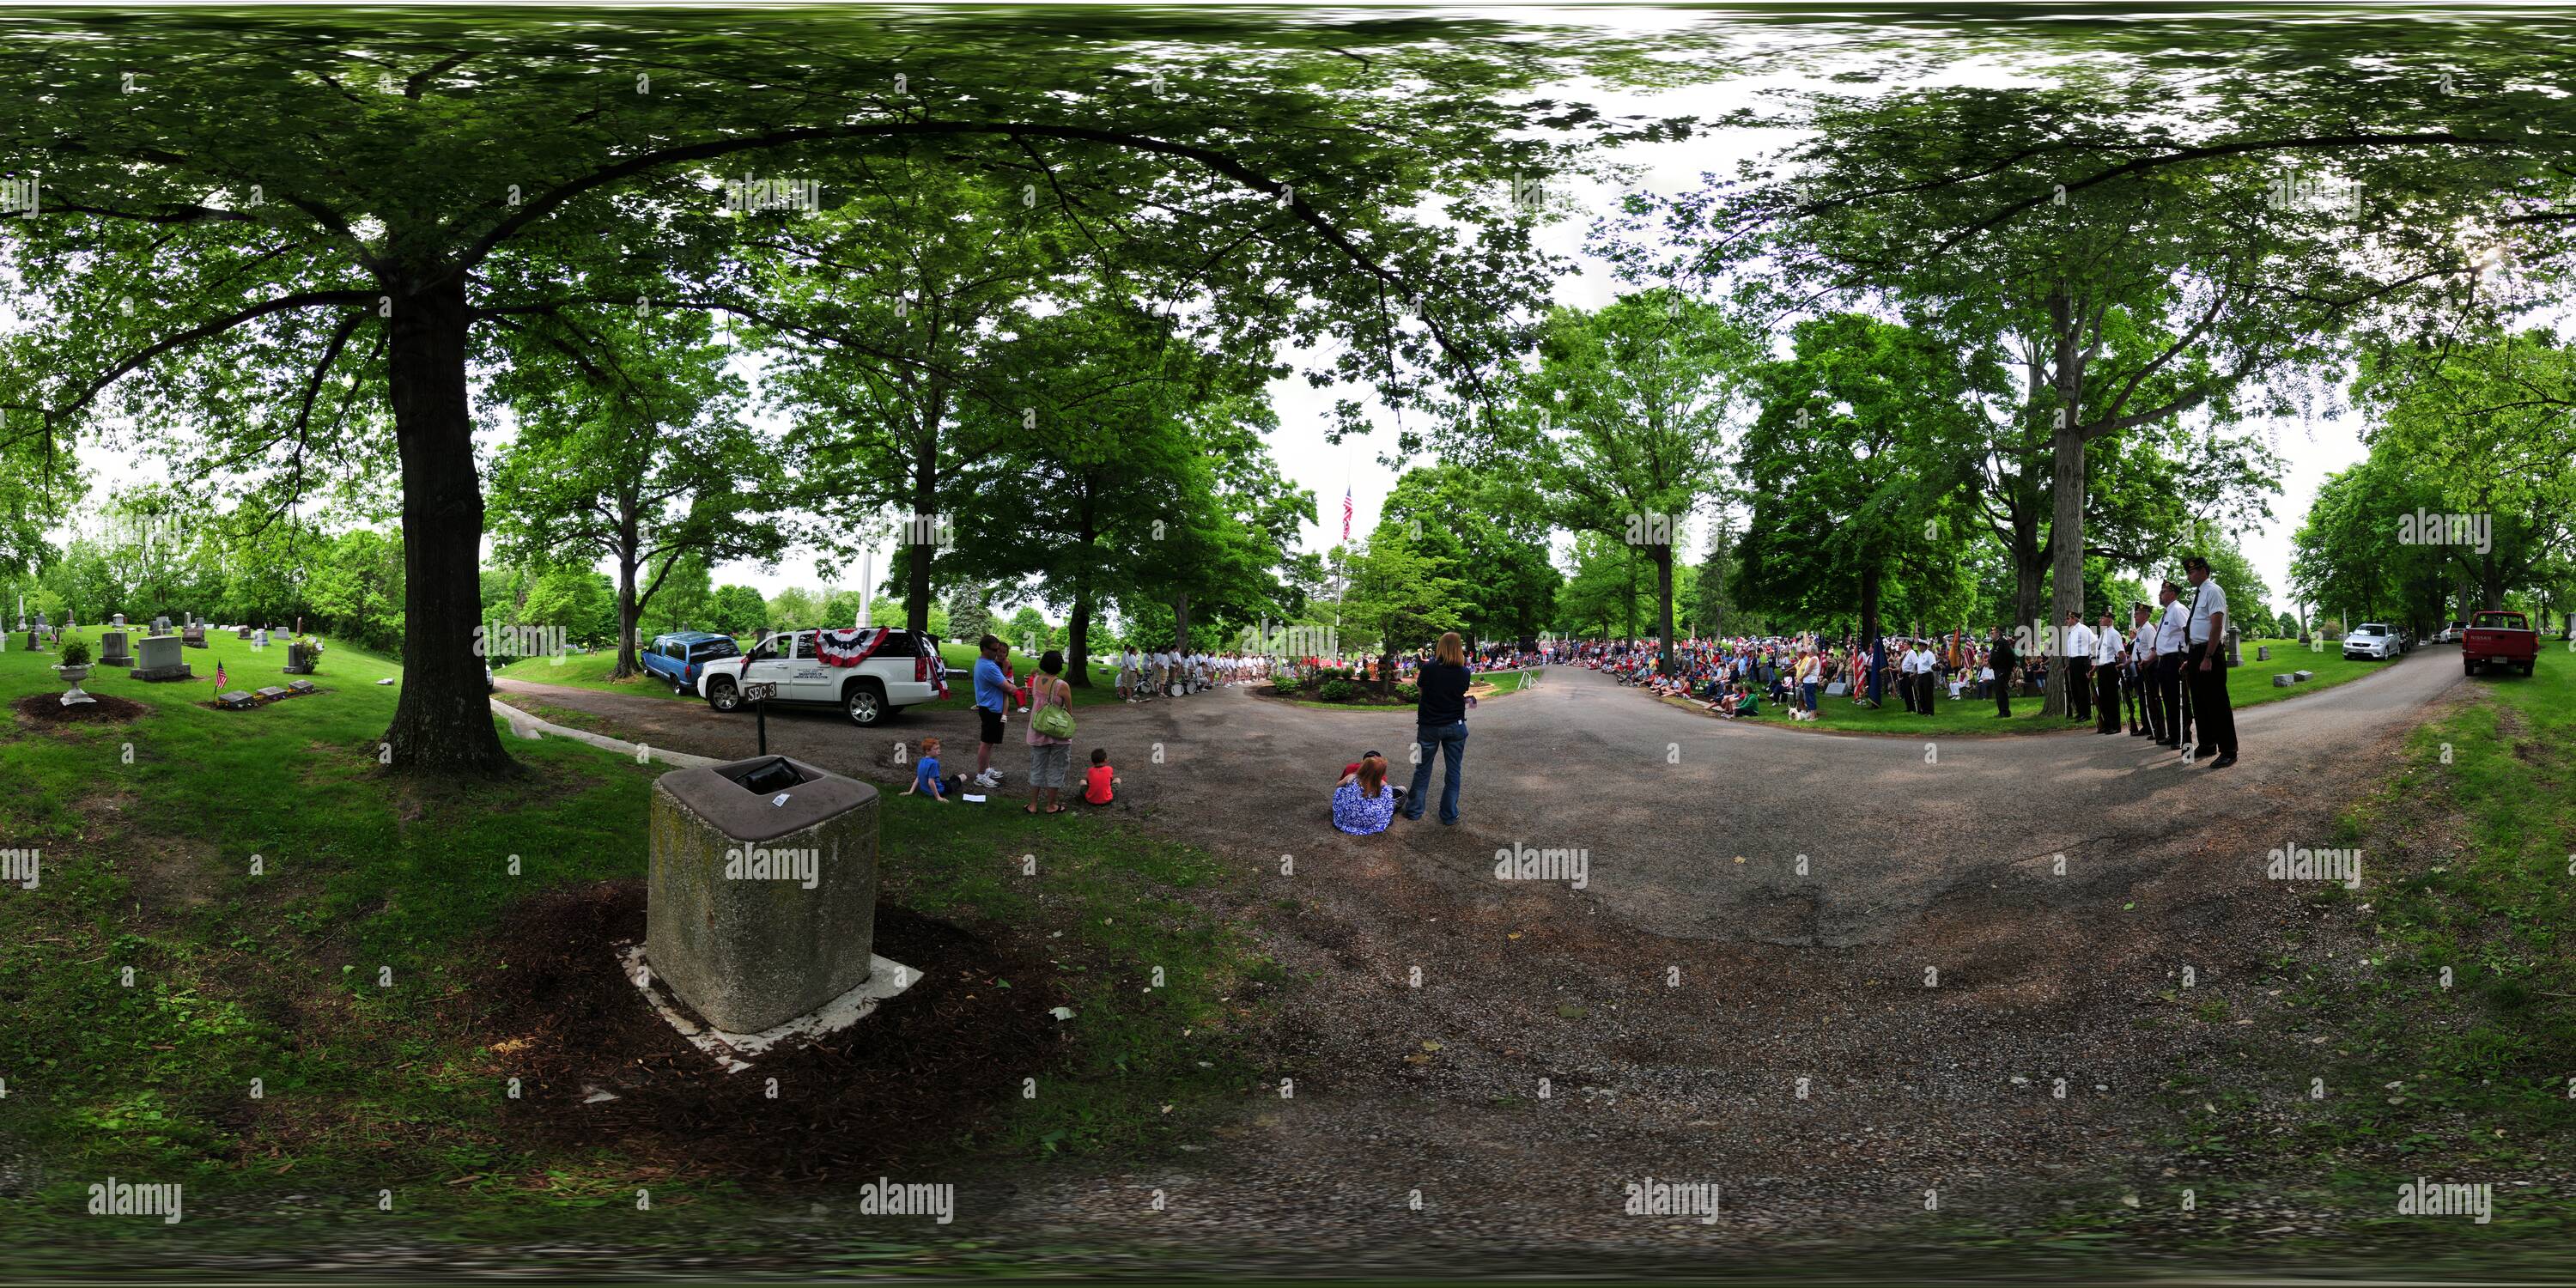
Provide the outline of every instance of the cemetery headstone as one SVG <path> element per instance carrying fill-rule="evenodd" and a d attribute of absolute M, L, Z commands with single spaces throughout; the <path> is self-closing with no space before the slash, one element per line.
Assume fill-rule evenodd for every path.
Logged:
<path fill-rule="evenodd" d="M 2312 678 L 2313 672 L 2306 670 L 2294 671 L 2294 677 L 2297 682 L 2303 683 Z"/>
<path fill-rule="evenodd" d="M 133 658 L 128 652 L 128 633 L 121 629 L 104 632 L 101 639 L 102 654 L 98 665 L 105 667 L 132 667 L 135 663 Z"/>
<path fill-rule="evenodd" d="M 308 694 L 316 691 L 316 687 L 312 681 L 303 679 L 291 680 L 287 687 L 294 692 L 300 694 Z"/>
<path fill-rule="evenodd" d="M 132 679 L 150 682 L 163 682 L 193 679 L 192 668 L 182 660 L 182 643 L 179 637 L 171 635 L 157 635 L 144 638 L 136 646 L 138 665 L 129 673 Z"/>
<path fill-rule="evenodd" d="M 2257 661 L 2268 661 L 2271 657 L 2268 645 L 2258 646 L 2257 655 Z"/>
<path fill-rule="evenodd" d="M 790 758 L 771 756 L 667 773 L 655 782 L 650 810 L 646 961 L 671 992 L 719 1030 L 754 1034 L 808 1013 L 867 982 L 870 969 L 878 851 L 878 795 L 875 787 Z"/>
<path fill-rule="evenodd" d="M 283 688 L 272 686 L 260 688 L 257 692 L 259 697 L 265 700 L 274 700 L 289 696 L 289 691 Z"/>
<path fill-rule="evenodd" d="M 191 626 L 185 630 L 181 636 L 184 646 L 194 648 L 208 648 L 204 626 Z"/>
<path fill-rule="evenodd" d="M 2273 687 L 2290 687 L 2294 682 L 2293 676 L 2288 674 L 2275 674 L 2271 677 Z"/>
<path fill-rule="evenodd" d="M 125 615 L 121 613 L 112 614 L 111 620 L 111 624 L 121 628 L 127 625 Z"/>
<path fill-rule="evenodd" d="M 257 705 L 257 699 L 249 692 L 237 690 L 217 695 L 216 702 L 227 709 L 246 709 Z"/>
<path fill-rule="evenodd" d="M 236 628 L 236 637 L 241 640 L 247 641 L 253 639 L 253 633 L 251 628 L 247 625 Z"/>
<path fill-rule="evenodd" d="M 314 659 L 302 643 L 289 643 L 288 648 L 288 660 L 283 672 L 292 675 L 308 675 L 314 673 Z"/>
<path fill-rule="evenodd" d="M 155 634 L 167 634 L 170 630 L 170 620 L 166 615 L 156 617 L 153 623 L 153 630 Z"/>

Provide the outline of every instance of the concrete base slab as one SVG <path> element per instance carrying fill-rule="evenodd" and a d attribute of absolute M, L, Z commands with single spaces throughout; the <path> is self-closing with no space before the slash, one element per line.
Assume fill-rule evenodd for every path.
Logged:
<path fill-rule="evenodd" d="M 191 666 L 183 663 L 179 666 L 149 669 L 135 669 L 129 672 L 129 679 L 148 682 L 171 682 L 191 680 L 195 678 Z"/>
<path fill-rule="evenodd" d="M 622 971 L 662 1019 L 730 1074 L 752 1068 L 752 1059 L 776 1048 L 805 1046 L 859 1023 L 885 1001 L 905 991 L 919 979 L 919 972 L 872 953 L 869 977 L 858 986 L 811 1011 L 756 1034 L 739 1034 L 706 1027 L 685 1016 L 662 981 L 648 968 L 642 943 L 619 944 L 615 950 Z"/>

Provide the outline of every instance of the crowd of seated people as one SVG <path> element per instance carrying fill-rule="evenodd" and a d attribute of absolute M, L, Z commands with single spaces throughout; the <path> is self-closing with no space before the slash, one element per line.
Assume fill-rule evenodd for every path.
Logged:
<path fill-rule="evenodd" d="M 1992 699 L 1997 683 L 2016 685 L 2016 694 L 2040 693 L 2046 682 L 2049 657 L 2023 655 L 1998 679 L 1990 663 L 1987 641 L 1956 632 L 1947 635 L 1887 638 L 1879 651 L 1866 650 L 1850 637 L 1830 641 L 1813 636 L 1761 636 L 1676 640 L 1671 674 L 1660 668 L 1661 644 L 1655 640 L 1587 640 L 1551 647 L 1550 661 L 1594 669 L 1657 696 L 1691 700 L 1722 716 L 1754 714 L 1767 702 L 1792 720 L 1815 719 L 1834 684 L 1846 685 L 1841 697 L 1861 707 L 1904 703 L 1903 658 L 1914 649 L 1929 657 L 1934 681 L 1954 699 Z"/>

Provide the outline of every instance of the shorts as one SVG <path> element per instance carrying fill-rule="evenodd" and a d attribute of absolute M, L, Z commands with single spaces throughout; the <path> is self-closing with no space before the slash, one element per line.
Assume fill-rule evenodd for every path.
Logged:
<path fill-rule="evenodd" d="M 978 707 L 977 712 L 981 724 L 980 741 L 984 744 L 999 744 L 1002 740 L 1004 723 L 1003 712 Z"/>
<path fill-rule="evenodd" d="M 1067 780 L 1070 757 L 1070 743 L 1057 743 L 1030 746 L 1031 766 L 1030 777 L 1032 789 L 1063 789 Z"/>

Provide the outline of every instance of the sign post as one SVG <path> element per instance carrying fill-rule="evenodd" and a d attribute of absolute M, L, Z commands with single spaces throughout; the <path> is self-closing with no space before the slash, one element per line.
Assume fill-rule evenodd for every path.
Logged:
<path fill-rule="evenodd" d="M 774 697 L 777 685 L 773 682 L 751 682 L 744 685 L 744 698 L 754 706 L 756 722 L 758 755 L 766 756 L 765 710 L 766 701 Z"/>

